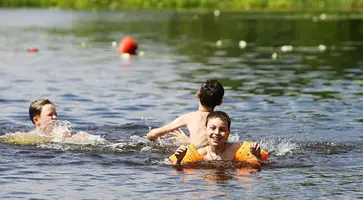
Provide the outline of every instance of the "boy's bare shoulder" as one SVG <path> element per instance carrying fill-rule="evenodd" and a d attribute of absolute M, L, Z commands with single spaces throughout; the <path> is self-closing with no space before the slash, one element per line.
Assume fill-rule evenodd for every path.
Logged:
<path fill-rule="evenodd" d="M 198 111 L 193 111 L 185 114 L 186 115 L 193 116 L 194 115 L 198 115 Z"/>
<path fill-rule="evenodd" d="M 201 116 L 198 111 L 196 111 L 192 112 L 186 113 L 180 116 L 181 117 L 185 120 L 188 121 L 197 119 L 201 117 Z"/>
<path fill-rule="evenodd" d="M 228 151 L 230 151 L 234 152 L 238 150 L 241 146 L 242 145 L 238 142 L 231 142 L 227 143 L 228 146 L 227 147 Z"/>
<path fill-rule="evenodd" d="M 209 113 L 210 112 L 205 112 L 195 111 L 193 112 L 187 113 L 190 118 L 197 119 L 203 119 L 205 120 Z"/>
<path fill-rule="evenodd" d="M 207 151 L 207 147 L 208 146 L 197 149 L 198 153 L 203 157 L 207 155 L 208 149 Z"/>

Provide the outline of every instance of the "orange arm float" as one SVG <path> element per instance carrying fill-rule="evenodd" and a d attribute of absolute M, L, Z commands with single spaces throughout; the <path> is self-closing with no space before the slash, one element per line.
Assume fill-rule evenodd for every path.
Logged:
<path fill-rule="evenodd" d="M 181 163 L 181 164 L 190 163 L 201 161 L 203 160 L 203 159 L 193 144 L 190 144 L 187 148 L 186 154 L 183 159 Z M 175 155 L 173 153 L 173 155 L 169 157 L 169 159 L 172 164 L 176 164 L 177 159 Z"/>
<path fill-rule="evenodd" d="M 236 152 L 234 156 L 234 160 L 238 162 L 244 162 L 250 164 L 248 165 L 256 166 L 260 166 L 261 164 L 261 163 L 251 152 L 250 154 L 249 147 L 250 143 L 248 141 L 244 141 L 244 142 L 241 146 Z M 261 150 L 261 157 L 265 160 L 269 159 L 268 158 L 268 153 L 262 149 Z"/>

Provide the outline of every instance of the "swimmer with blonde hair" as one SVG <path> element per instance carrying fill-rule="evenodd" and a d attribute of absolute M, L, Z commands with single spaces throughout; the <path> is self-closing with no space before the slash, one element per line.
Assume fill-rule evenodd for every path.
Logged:
<path fill-rule="evenodd" d="M 89 134 L 85 132 L 81 132 L 73 134 L 69 131 L 67 127 L 56 129 L 59 125 L 57 122 L 58 116 L 55 106 L 50 100 L 46 99 L 39 99 L 32 102 L 29 107 L 29 117 L 35 127 L 36 130 L 25 133 L 8 134 L 0 138 L 0 141 L 8 143 L 17 144 L 32 144 L 48 142 L 60 142 L 66 139 L 71 143 L 84 143 L 88 142 L 88 138 L 93 135 Z M 105 142 L 107 140 L 101 139 Z"/>
<path fill-rule="evenodd" d="M 43 131 L 40 129 L 44 129 L 46 125 L 50 123 L 50 122 L 58 119 L 58 117 L 55 106 L 50 100 L 46 99 L 41 99 L 33 101 L 30 105 L 29 110 L 29 115 L 30 119 L 35 126 L 36 130 Z"/>

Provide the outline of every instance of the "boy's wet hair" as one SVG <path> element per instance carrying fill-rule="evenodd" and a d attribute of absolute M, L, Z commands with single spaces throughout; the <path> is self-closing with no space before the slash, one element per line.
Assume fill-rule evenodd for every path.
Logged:
<path fill-rule="evenodd" d="M 221 101 L 224 95 L 224 89 L 221 83 L 220 83 L 216 80 L 207 80 L 207 81 L 203 83 L 200 89 L 200 103 L 205 106 L 211 108 L 215 108 Z"/>
<path fill-rule="evenodd" d="M 207 125 L 210 119 L 213 119 L 218 118 L 225 122 L 227 122 L 228 126 L 228 131 L 230 131 L 230 128 L 231 122 L 230 118 L 227 113 L 226 113 L 222 111 L 212 111 L 214 112 L 209 113 L 206 119 L 206 123 L 205 125 L 207 128 Z"/>
<path fill-rule="evenodd" d="M 33 120 L 33 118 L 36 116 L 40 116 L 42 109 L 43 106 L 48 104 L 55 105 L 52 102 L 47 99 L 38 99 L 40 100 L 36 100 L 31 103 L 29 109 L 29 116 L 31 120 L 33 123 L 34 125 L 35 123 Z"/>

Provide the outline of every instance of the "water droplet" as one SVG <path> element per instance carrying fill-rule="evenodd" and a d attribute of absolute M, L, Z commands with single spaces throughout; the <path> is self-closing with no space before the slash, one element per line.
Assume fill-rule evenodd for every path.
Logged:
<path fill-rule="evenodd" d="M 315 22 L 319 21 L 318 20 L 318 17 L 314 16 L 313 18 L 312 16 L 312 21 Z"/>
<path fill-rule="evenodd" d="M 326 50 L 326 46 L 322 44 L 321 43 L 318 47 L 319 50 L 323 52 L 324 51 Z"/>
<path fill-rule="evenodd" d="M 278 55 L 275 51 L 271 56 L 272 59 L 275 60 L 278 58 Z"/>
<path fill-rule="evenodd" d="M 239 42 L 239 46 L 242 50 L 243 49 L 247 46 L 247 42 L 246 42 L 242 40 L 240 41 Z"/>
<path fill-rule="evenodd" d="M 220 15 L 220 11 L 218 10 L 214 10 L 213 14 L 214 14 L 215 17 L 219 17 Z"/>
<path fill-rule="evenodd" d="M 112 42 L 112 47 L 116 48 L 117 46 L 117 42 L 115 41 Z"/>
<path fill-rule="evenodd" d="M 285 45 L 281 46 L 281 51 L 284 52 L 291 52 L 293 49 L 294 48 L 290 45 Z"/>
<path fill-rule="evenodd" d="M 196 15 L 193 15 L 193 19 L 196 20 L 200 19 L 199 18 L 198 14 L 194 14 Z"/>
<path fill-rule="evenodd" d="M 220 40 L 219 39 L 216 43 L 216 46 L 219 47 L 222 45 L 222 41 Z"/>
<path fill-rule="evenodd" d="M 140 56 L 144 56 L 145 54 L 145 52 L 143 51 L 141 51 L 137 54 Z"/>
<path fill-rule="evenodd" d="M 322 14 L 321 13 L 319 17 L 320 19 L 321 20 L 326 20 L 327 18 L 327 14 L 323 13 Z"/>
<path fill-rule="evenodd" d="M 82 48 L 86 48 L 87 46 L 88 45 L 84 42 L 80 42 L 82 43 L 80 44 Z"/>

